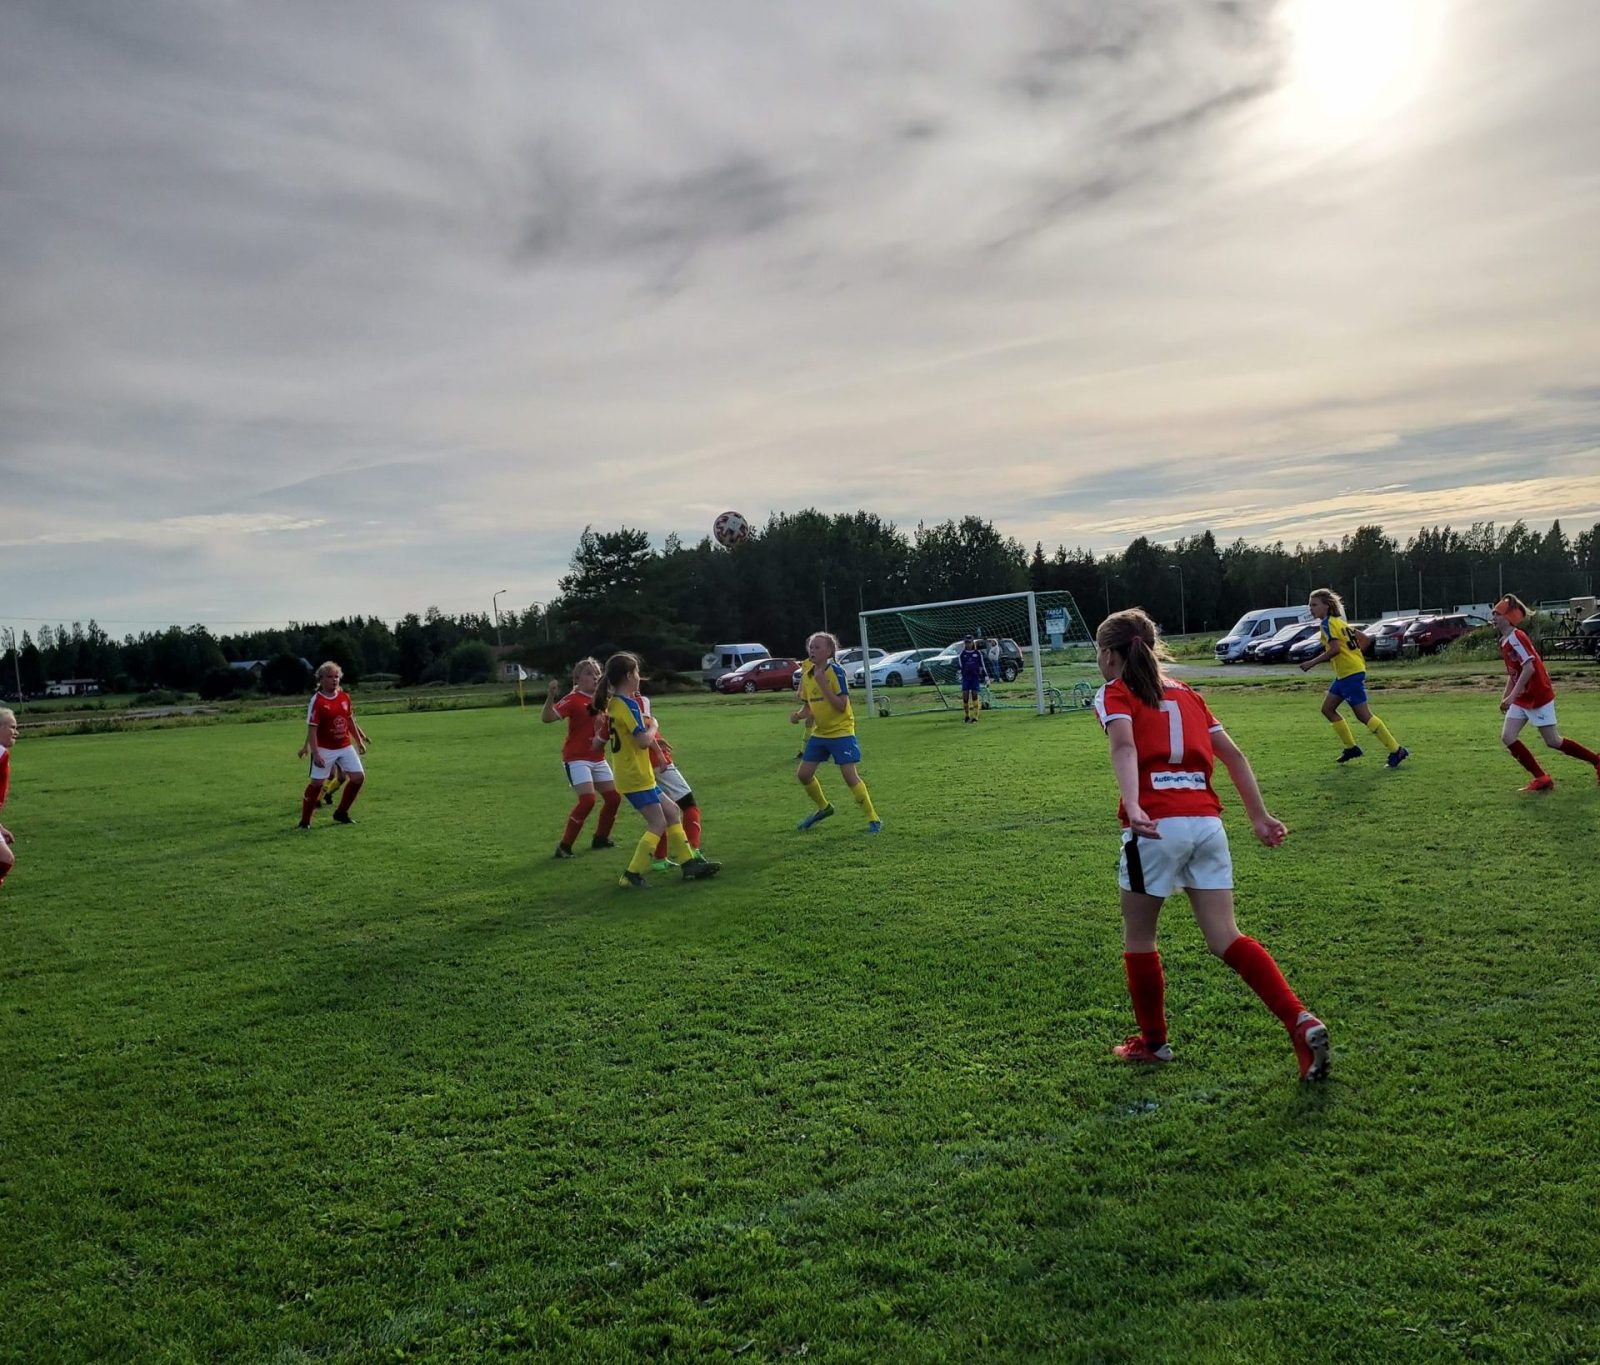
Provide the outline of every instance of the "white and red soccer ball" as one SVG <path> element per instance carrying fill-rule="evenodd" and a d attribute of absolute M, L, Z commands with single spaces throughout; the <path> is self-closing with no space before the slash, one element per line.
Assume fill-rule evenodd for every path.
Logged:
<path fill-rule="evenodd" d="M 725 547 L 732 547 L 745 541 L 750 533 L 749 524 L 744 516 L 734 511 L 725 511 L 716 517 L 713 526 L 713 535 L 717 542 Z"/>

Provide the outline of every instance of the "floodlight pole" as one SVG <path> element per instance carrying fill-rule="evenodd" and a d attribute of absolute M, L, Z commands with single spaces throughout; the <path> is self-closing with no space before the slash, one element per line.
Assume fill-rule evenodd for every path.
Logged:
<path fill-rule="evenodd" d="M 1187 636 L 1186 613 L 1186 599 L 1183 573 L 1180 563 L 1169 564 L 1169 568 L 1176 570 L 1180 583 L 1180 599 L 1181 633 Z"/>
<path fill-rule="evenodd" d="M 497 639 L 497 648 L 503 648 L 503 640 L 497 604 L 498 596 L 506 594 L 507 590 L 502 589 L 494 593 L 492 599 L 492 607 Z"/>

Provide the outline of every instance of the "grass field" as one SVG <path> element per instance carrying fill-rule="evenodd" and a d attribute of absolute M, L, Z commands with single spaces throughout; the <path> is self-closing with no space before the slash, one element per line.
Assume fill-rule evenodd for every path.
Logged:
<path fill-rule="evenodd" d="M 7 813 L 22 862 L 0 895 L 0 1359 L 15 1360 L 625 1360 L 1600 1360 L 1600 1064 L 1590 1043 L 1600 974 L 1600 789 L 1579 764 L 1553 755 L 1554 794 L 1519 796 L 1522 773 L 1498 746 L 1494 691 L 1377 691 L 1373 701 L 1415 757 L 1393 773 L 1376 756 L 1342 769 L 1311 682 L 1218 690 L 1213 701 L 1293 832 L 1282 851 L 1259 849 L 1227 792 L 1244 930 L 1262 939 L 1333 1033 L 1334 1080 L 1301 1088 L 1285 1034 L 1171 904 L 1164 942 L 1176 1063 L 1154 1075 L 1118 1066 L 1107 1049 L 1130 1030 L 1116 917 L 1114 788 L 1099 731 L 1088 716 L 899 717 L 862 724 L 865 773 L 888 829 L 872 840 L 829 771 L 839 816 L 803 837 L 786 700 L 664 699 L 657 710 L 704 807 L 707 850 L 726 864 L 716 881 L 628 894 L 614 885 L 626 850 L 550 860 L 566 807 L 555 729 L 511 708 L 377 716 L 357 826 L 296 833 L 298 721 L 27 740 L 18 746 Z M 1600 693 L 1571 691 L 1560 698 L 1564 729 L 1593 745 L 1600 739 Z"/>

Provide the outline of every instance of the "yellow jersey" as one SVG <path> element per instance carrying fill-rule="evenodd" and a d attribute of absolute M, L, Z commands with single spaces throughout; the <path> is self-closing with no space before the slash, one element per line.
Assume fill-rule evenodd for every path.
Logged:
<path fill-rule="evenodd" d="M 618 792 L 625 794 L 647 791 L 657 785 L 649 747 L 640 748 L 634 737 L 648 729 L 645 717 L 637 700 L 614 694 L 608 699 L 607 712 L 610 724 L 609 756 Z"/>
<path fill-rule="evenodd" d="M 816 676 L 813 662 L 808 658 L 802 665 L 800 699 L 809 706 L 813 720 L 815 737 L 823 739 L 841 738 L 855 734 L 855 725 L 843 670 L 836 660 L 830 660 L 824 667 L 824 675 L 829 681 L 830 690 L 845 700 L 843 711 L 836 710 L 825 697 L 822 684 Z"/>
<path fill-rule="evenodd" d="M 1342 678 L 1366 671 L 1366 660 L 1352 629 L 1343 619 L 1329 616 L 1320 622 L 1320 633 L 1324 649 L 1332 648 L 1334 652 L 1330 658 L 1337 678 Z"/>

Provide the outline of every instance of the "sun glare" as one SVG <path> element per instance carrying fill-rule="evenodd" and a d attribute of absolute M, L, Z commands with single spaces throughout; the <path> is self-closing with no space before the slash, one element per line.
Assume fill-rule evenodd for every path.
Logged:
<path fill-rule="evenodd" d="M 1289 101 L 1288 115 L 1301 135 L 1334 139 L 1367 132 L 1398 113 L 1413 100 L 1424 84 L 1438 47 L 1444 0 L 1290 0 L 1284 14 L 1291 51 L 1285 94 Z"/>

